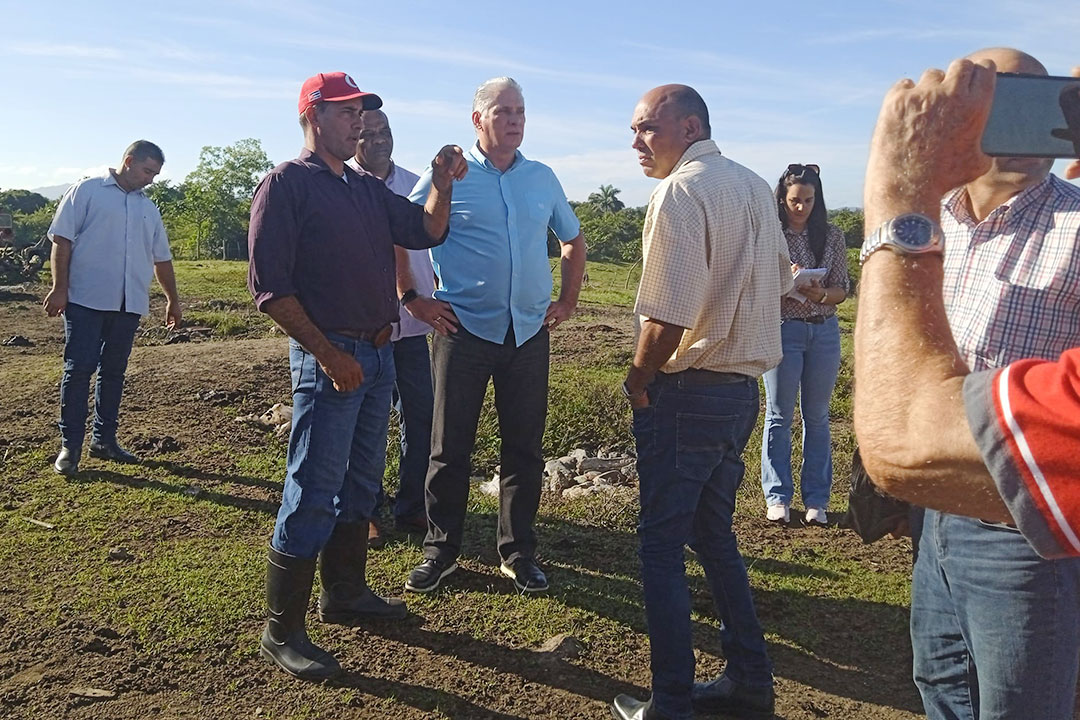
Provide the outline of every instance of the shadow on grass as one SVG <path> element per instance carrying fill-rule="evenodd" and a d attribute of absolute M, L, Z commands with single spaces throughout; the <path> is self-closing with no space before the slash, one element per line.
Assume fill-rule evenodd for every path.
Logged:
<path fill-rule="evenodd" d="M 468 634 L 428 630 L 420 624 L 382 628 L 372 625 L 364 628 L 367 633 L 458 659 L 476 665 L 490 668 L 500 673 L 510 673 L 536 684 L 564 690 L 579 696 L 609 703 L 618 693 L 647 694 L 647 690 L 561 658 L 527 649 L 516 649 L 476 639 Z M 456 714 L 452 717 L 475 717 L 470 714 Z"/>
<path fill-rule="evenodd" d="M 215 473 L 169 461 L 159 460 L 143 460 L 139 465 L 156 469 L 161 469 L 179 477 L 213 483 L 229 483 L 280 491 L 283 482 L 241 475 Z"/>
<path fill-rule="evenodd" d="M 103 469 L 85 469 L 68 478 L 68 482 L 82 484 L 106 482 L 125 487 L 139 489 L 151 489 L 166 493 L 185 496 L 229 507 L 257 512 L 273 516 L 277 514 L 279 502 L 234 496 L 227 493 L 201 488 L 194 494 L 189 488 L 158 480 L 143 478 Z M 255 479 L 237 476 L 217 475 L 218 482 L 234 482 L 241 484 Z M 207 479 L 203 473 L 193 473 L 190 478 Z"/>
<path fill-rule="evenodd" d="M 754 590 L 754 598 L 764 630 L 781 638 L 769 644 L 776 675 L 834 695 L 921 714 L 922 705 L 910 679 L 911 656 L 907 608 L 855 598 L 825 597 L 791 589 Z M 636 536 L 631 532 L 575 524 L 547 516 L 538 523 L 540 557 L 553 587 L 548 594 L 566 605 L 604 616 L 638 633 L 647 634 L 642 601 Z M 497 568 L 499 560 L 493 541 L 496 517 L 486 513 L 473 513 L 467 518 L 465 551 L 480 562 Z M 786 578 L 828 581 L 844 579 L 842 574 L 828 569 L 781 560 L 747 557 L 758 572 Z M 516 592 L 509 583 L 492 585 L 489 574 L 459 572 L 449 578 L 447 584 L 477 592 Z M 695 647 L 717 657 L 724 657 L 718 626 L 696 620 L 691 622 Z M 705 577 L 688 577 L 693 612 L 718 620 Z M 600 693 L 576 686 L 558 686 L 570 691 L 603 700 L 627 689 L 611 678 Z M 459 648 L 457 641 L 447 651 L 454 654 Z M 477 547 L 477 538 L 490 538 Z M 605 680 L 602 676 L 588 682 Z"/>
<path fill-rule="evenodd" d="M 476 704 L 458 695 L 439 689 L 363 675 L 362 673 L 347 673 L 326 684 L 331 686 L 357 689 L 367 694 L 399 702 L 425 712 L 433 713 L 437 712 L 455 718 L 467 718 L 478 720 L 528 720 L 524 717 L 493 711 Z"/>

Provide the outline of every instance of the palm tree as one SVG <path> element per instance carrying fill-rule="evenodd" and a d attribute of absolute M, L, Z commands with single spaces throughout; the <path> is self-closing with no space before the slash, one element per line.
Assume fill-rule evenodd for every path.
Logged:
<path fill-rule="evenodd" d="M 598 192 L 591 193 L 588 197 L 587 202 L 594 205 L 604 213 L 613 213 L 623 209 L 626 205 L 616 197 L 621 191 L 611 185 L 601 185 Z"/>

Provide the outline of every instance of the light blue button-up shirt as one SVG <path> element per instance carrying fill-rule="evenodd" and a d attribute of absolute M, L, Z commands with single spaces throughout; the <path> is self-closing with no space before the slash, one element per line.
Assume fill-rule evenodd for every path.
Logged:
<path fill-rule="evenodd" d="M 553 285 L 547 250 L 547 232 L 549 227 L 561 242 L 571 242 L 580 232 L 580 225 L 554 172 L 543 163 L 528 160 L 518 151 L 514 163 L 504 172 L 497 169 L 474 144 L 465 154 L 468 165 L 467 177 L 453 185 L 449 234 L 444 244 L 431 248 L 432 263 L 439 282 L 434 297 L 449 302 L 466 330 L 481 338 L 501 345 L 512 322 L 516 341 L 519 347 L 541 329 L 551 297 Z M 431 184 L 431 168 L 427 169 L 409 197 L 414 203 L 425 203 Z"/>
<path fill-rule="evenodd" d="M 159 210 L 141 190 L 129 192 L 120 187 L 111 172 L 103 176 L 87 178 L 70 187 L 60 202 L 48 233 L 50 240 L 59 235 L 73 241 L 69 272 L 68 302 L 101 311 L 124 311 L 144 315 L 149 312 L 149 287 L 155 263 L 171 260 L 171 253 Z"/>

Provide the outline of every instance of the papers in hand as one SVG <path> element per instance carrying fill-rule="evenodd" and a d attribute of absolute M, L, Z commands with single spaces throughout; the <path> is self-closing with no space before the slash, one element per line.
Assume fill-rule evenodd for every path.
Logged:
<path fill-rule="evenodd" d="M 824 279 L 828 272 L 828 268 L 801 268 L 793 273 L 794 288 L 788 293 L 787 297 L 802 303 L 808 302 L 808 298 L 798 291 L 802 288 L 809 287 L 813 281 L 820 281 Z"/>

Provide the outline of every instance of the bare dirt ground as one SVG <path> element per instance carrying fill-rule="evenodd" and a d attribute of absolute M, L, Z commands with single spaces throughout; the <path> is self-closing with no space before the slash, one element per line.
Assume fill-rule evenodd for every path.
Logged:
<path fill-rule="evenodd" d="M 161 646 L 167 630 L 142 631 L 80 608 L 77 595 L 97 591 L 57 580 L 76 571 L 63 556 L 0 567 L 0 718 L 199 718 L 206 720 L 249 718 L 604 718 L 611 698 L 624 691 L 645 698 L 649 683 L 647 638 L 641 613 L 612 610 L 640 598 L 634 533 L 576 524 L 544 509 L 539 533 L 557 599 L 536 609 L 572 614 L 585 648 L 576 658 L 537 653 L 505 632 L 486 632 L 476 615 L 510 606 L 491 549 L 466 562 L 455 584 L 442 597 L 412 608 L 417 614 L 399 626 L 358 629 L 319 627 L 319 641 L 336 651 L 347 671 L 342 679 L 320 687 L 292 681 L 260 661 L 254 651 L 263 613 L 255 586 L 244 595 L 253 600 L 239 622 L 215 641 Z M 259 545 L 279 500 L 281 477 L 250 477 L 227 458 L 204 452 L 208 443 L 251 449 L 271 443 L 266 434 L 206 409 L 213 402 L 225 402 L 238 413 L 258 412 L 288 397 L 286 345 L 281 335 L 164 345 L 152 334 L 140 340 L 131 357 L 122 421 L 122 440 L 149 460 L 168 452 L 168 471 L 197 483 L 205 497 L 256 518 L 251 544 Z M 904 631 L 906 611 L 890 604 L 805 595 L 780 586 L 754 589 L 777 672 L 777 717 L 788 719 L 841 718 L 907 719 L 921 716 L 921 706 L 910 680 L 910 653 Z M 40 314 L 39 287 L 0 296 L 0 341 L 17 334 L 31 339 L 31 347 L 0 347 L 0 457 L 37 449 L 48 459 L 55 450 L 61 324 Z M 905 573 L 910 561 L 907 543 L 892 540 L 864 547 L 852 534 L 832 528 L 814 532 L 810 544 L 797 545 L 791 563 L 769 558 L 793 537 L 792 531 L 768 525 L 757 516 L 740 515 L 737 529 L 749 564 L 779 577 L 814 574 L 798 561 L 800 554 L 836 555 L 872 574 Z M 624 310 L 609 315 L 597 308 L 556 342 L 556 353 L 569 359 L 586 344 L 629 346 L 629 323 Z M 26 485 L 46 470 L 21 468 L 0 476 L 0 506 L 10 519 L 28 501 Z M 163 542 L 178 535 L 212 537 L 225 531 L 179 515 L 148 530 L 146 543 Z M 721 670 L 722 656 L 716 626 L 696 624 L 699 678 Z M 26 611 L 22 591 L 32 570 L 41 583 L 56 582 L 48 601 L 55 612 Z M 89 481 L 141 489 L 157 482 L 136 470 L 93 472 Z M 691 580 L 695 612 L 712 616 L 711 603 L 702 577 Z M 494 519 L 482 516 L 471 526 L 490 538 Z M 227 595 L 237 578 L 219 576 L 216 591 Z M 380 559 L 393 567 L 391 556 L 401 545 L 390 544 Z M 495 597 L 477 610 L 472 603 L 489 592 Z M 94 689 L 106 689 L 110 697 L 92 697 Z M 209 389 L 225 393 L 207 401 Z M 801 626 L 790 625 L 795 609 Z"/>

